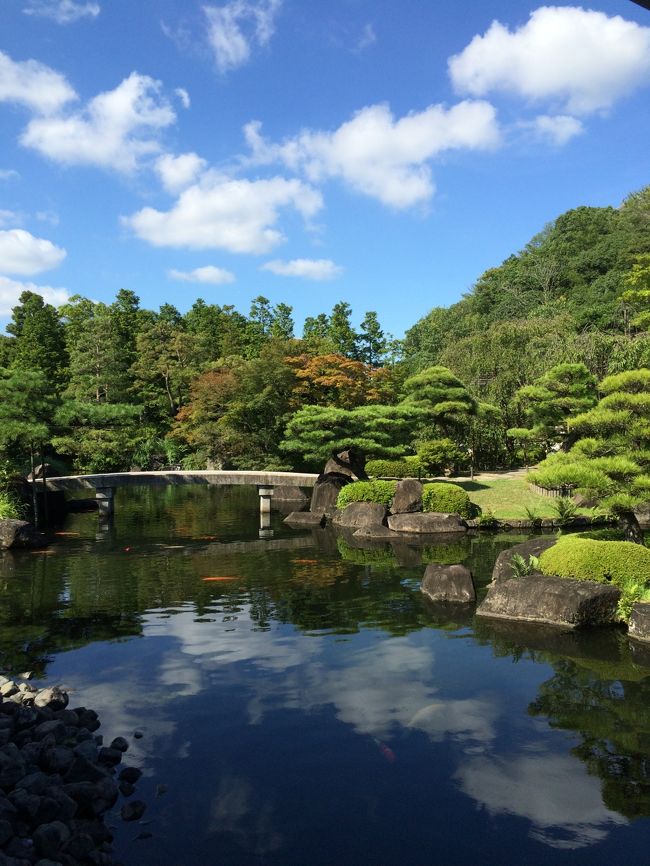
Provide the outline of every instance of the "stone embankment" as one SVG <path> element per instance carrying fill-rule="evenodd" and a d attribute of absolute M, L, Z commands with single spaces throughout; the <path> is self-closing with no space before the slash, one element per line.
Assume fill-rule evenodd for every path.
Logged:
<path fill-rule="evenodd" d="M 100 726 L 97 713 L 84 707 L 69 709 L 67 693 L 58 687 L 37 690 L 29 682 L 0 677 L 0 866 L 118 866 L 111 848 L 112 834 L 103 817 L 114 807 L 120 796 L 131 797 L 142 771 L 134 767 L 119 768 L 129 743 L 120 736 L 104 747 L 102 736 L 95 733 Z M 121 813 L 124 821 L 140 819 L 146 805 L 137 799 L 122 804 Z"/>

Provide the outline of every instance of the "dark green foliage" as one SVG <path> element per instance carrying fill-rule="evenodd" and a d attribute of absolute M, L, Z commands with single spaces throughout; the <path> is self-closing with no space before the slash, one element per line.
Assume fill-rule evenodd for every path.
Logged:
<path fill-rule="evenodd" d="M 337 508 L 342 509 L 352 502 L 370 502 L 383 504 L 390 507 L 396 488 L 397 481 L 386 481 L 376 480 L 374 481 L 359 481 L 350 483 L 341 489 L 337 499 Z"/>
<path fill-rule="evenodd" d="M 624 541 L 601 541 L 575 536 L 564 536 L 558 543 L 541 554 L 539 561 L 541 571 L 545 574 L 580 580 L 589 580 L 601 583 L 614 583 L 622 590 L 623 596 L 619 605 L 619 611 L 623 618 L 628 618 L 632 604 L 641 598 L 650 586 L 650 550 L 644 546 Z"/>
<path fill-rule="evenodd" d="M 447 438 L 442 438 L 423 441 L 417 444 L 417 456 L 424 472 L 429 475 L 439 475 L 445 470 L 454 469 L 467 455 L 462 453 L 453 440 Z"/>
<path fill-rule="evenodd" d="M 465 518 L 470 518 L 474 512 L 467 492 L 455 484 L 444 482 L 434 482 L 424 485 L 423 494 L 423 508 L 424 512 L 456 513 Z"/>

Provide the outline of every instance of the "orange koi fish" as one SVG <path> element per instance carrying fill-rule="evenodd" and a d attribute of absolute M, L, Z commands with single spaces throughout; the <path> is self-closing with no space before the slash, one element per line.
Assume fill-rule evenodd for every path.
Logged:
<path fill-rule="evenodd" d="M 292 564 L 298 564 L 313 565 L 318 564 L 319 561 L 314 559 L 298 559 L 294 560 L 291 560 Z"/>
<path fill-rule="evenodd" d="M 207 576 L 202 578 L 203 581 L 210 582 L 214 582 L 229 581 L 238 580 L 241 578 L 238 576 Z"/>
<path fill-rule="evenodd" d="M 396 757 L 393 751 L 384 743 L 376 738 L 373 737 L 373 739 L 383 757 L 390 763 L 395 763 Z"/>

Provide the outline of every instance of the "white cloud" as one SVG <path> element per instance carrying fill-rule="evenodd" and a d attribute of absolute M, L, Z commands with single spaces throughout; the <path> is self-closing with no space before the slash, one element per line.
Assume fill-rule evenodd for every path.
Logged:
<path fill-rule="evenodd" d="M 161 82 L 134 72 L 113 90 L 101 93 L 92 99 L 83 110 L 67 116 L 56 116 L 31 119 L 21 138 L 21 143 L 36 150 L 55 161 L 70 165 L 77 164 L 95 165 L 128 173 L 136 169 L 141 158 L 159 152 L 160 146 L 158 139 L 160 132 L 175 121 L 176 116 L 169 102 L 161 95 Z"/>
<path fill-rule="evenodd" d="M 281 0 L 233 0 L 223 6 L 204 6 L 203 10 L 208 22 L 208 40 L 213 50 L 218 69 L 224 73 L 243 65 L 249 61 L 253 44 L 264 46 L 268 43 L 274 32 L 274 19 L 281 5 Z"/>
<path fill-rule="evenodd" d="M 0 317 L 10 316 L 12 308 L 18 304 L 20 295 L 25 291 L 29 291 L 41 295 L 45 301 L 57 307 L 67 302 L 71 296 L 68 290 L 63 288 L 53 288 L 49 286 L 41 286 L 30 282 L 26 283 L 13 280 L 5 276 L 0 275 Z"/>
<path fill-rule="evenodd" d="M 364 27 L 356 47 L 356 51 L 360 52 L 372 45 L 378 40 L 373 26 L 371 23 L 367 23 Z"/>
<path fill-rule="evenodd" d="M 199 267 L 188 272 L 172 269 L 167 273 L 171 279 L 187 282 L 213 284 L 217 285 L 231 283 L 235 281 L 235 276 L 228 270 L 214 266 Z"/>
<path fill-rule="evenodd" d="M 206 165 L 206 161 L 195 153 L 191 152 L 175 156 L 171 154 L 165 154 L 158 158 L 155 164 L 155 169 L 160 177 L 165 189 L 172 193 L 176 193 L 193 184 Z"/>
<path fill-rule="evenodd" d="M 500 138 L 495 109 L 485 101 L 464 101 L 449 108 L 434 104 L 423 111 L 395 119 L 387 104 L 379 104 L 363 108 L 350 120 L 332 132 L 306 130 L 280 144 L 269 143 L 260 135 L 261 123 L 254 121 L 246 125 L 244 133 L 252 154 L 252 161 L 260 163 L 281 162 L 294 171 L 303 171 L 312 182 L 319 182 L 329 178 L 340 178 L 355 190 L 396 208 L 404 208 L 429 201 L 435 190 L 428 161 L 445 151 L 455 149 L 489 149 L 499 144 Z"/>
<path fill-rule="evenodd" d="M 568 6 L 563 7 L 543 6 L 532 12 L 526 24 L 513 31 L 495 20 L 484 35 L 476 35 L 463 51 L 449 59 L 449 70 L 453 84 L 459 92 L 477 96 L 484 96 L 494 91 L 513 93 L 533 101 L 550 100 L 568 113 L 584 114 L 609 108 L 616 100 L 649 81 L 650 69 L 650 29 L 616 16 L 610 17 L 601 12 Z"/>
<path fill-rule="evenodd" d="M 0 169 L 0 181 L 15 179 L 20 176 L 18 172 L 12 169 Z"/>
<path fill-rule="evenodd" d="M 565 144 L 572 138 L 583 133 L 584 129 L 583 124 L 577 119 L 573 117 L 565 115 L 554 116 L 540 115 L 528 124 L 522 124 L 532 130 L 538 138 L 551 144 L 560 146 Z"/>
<path fill-rule="evenodd" d="M 289 261 L 274 260 L 266 263 L 260 269 L 267 270 L 277 275 L 295 277 L 318 281 L 328 280 L 336 278 L 343 272 L 343 268 L 337 265 L 333 261 L 326 259 L 313 260 L 309 259 L 297 259 Z"/>
<path fill-rule="evenodd" d="M 24 275 L 33 275 L 56 267 L 66 258 L 66 251 L 54 245 L 51 241 L 36 237 L 23 229 L 0 230 L 0 266 L 5 273 Z"/>
<path fill-rule="evenodd" d="M 6 209 L 0 209 L 0 228 L 9 225 L 16 225 L 22 223 L 23 219 L 22 215 L 17 212 Z"/>
<path fill-rule="evenodd" d="M 190 96 L 188 92 L 185 88 L 179 87 L 175 88 L 174 92 L 179 99 L 180 99 L 181 103 L 185 109 L 189 109 L 191 105 L 191 101 Z"/>
<path fill-rule="evenodd" d="M 285 239 L 277 226 L 281 208 L 293 208 L 306 219 L 314 215 L 322 206 L 322 198 L 318 191 L 296 179 L 272 178 L 261 180 L 234 179 L 207 171 L 200 181 L 182 192 L 171 210 L 164 212 L 148 207 L 123 220 L 139 237 L 153 245 L 195 249 L 221 249 L 238 253 L 266 253 Z"/>
<path fill-rule="evenodd" d="M 472 758 L 463 764 L 456 775 L 464 792 L 486 808 L 491 815 L 507 814 L 527 818 L 532 824 L 531 836 L 552 847 L 563 849 L 579 848 L 604 840 L 611 825 L 626 823 L 625 819 L 607 808 L 603 803 L 599 780 L 588 774 L 583 764 L 575 758 L 562 755 L 542 754 L 517 756 L 507 758 L 483 757 Z"/>
<path fill-rule="evenodd" d="M 66 24 L 78 21 L 83 18 L 95 18 L 100 14 L 101 8 L 97 2 L 75 2 L 75 0 L 29 0 L 28 5 L 22 10 L 26 14 L 49 18 L 60 24 Z"/>
<path fill-rule="evenodd" d="M 49 67 L 34 60 L 14 61 L 6 54 L 0 51 L 0 102 L 9 102 L 23 105 L 37 113 L 48 114 L 58 111 L 68 102 L 77 99 L 77 95 L 64 76 Z"/>

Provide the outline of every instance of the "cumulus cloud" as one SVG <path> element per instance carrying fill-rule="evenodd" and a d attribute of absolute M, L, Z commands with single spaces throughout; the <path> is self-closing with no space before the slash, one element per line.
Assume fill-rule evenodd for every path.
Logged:
<path fill-rule="evenodd" d="M 241 66 L 249 61 L 253 45 L 264 46 L 268 44 L 274 32 L 275 17 L 281 5 L 281 0 L 259 0 L 255 3 L 250 0 L 233 0 L 223 6 L 204 6 L 203 10 L 208 23 L 208 40 L 213 51 L 216 63 L 220 72 L 224 73 Z"/>
<path fill-rule="evenodd" d="M 189 152 L 176 156 L 169 154 L 165 154 L 158 158 L 155 164 L 155 169 L 160 177 L 165 189 L 172 193 L 177 193 L 194 183 L 198 176 L 206 166 L 206 161 L 193 152 Z"/>
<path fill-rule="evenodd" d="M 48 115 L 59 110 L 67 103 L 77 99 L 77 95 L 64 76 L 47 66 L 35 60 L 16 61 L 0 50 L 0 102 L 8 102 L 22 105 L 36 113 Z"/>
<path fill-rule="evenodd" d="M 176 116 L 168 101 L 162 95 L 160 82 L 134 72 L 113 90 L 101 93 L 89 101 L 85 108 L 68 116 L 41 117 L 32 119 L 21 136 L 21 144 L 36 150 L 54 161 L 69 165 L 79 164 L 94 165 L 127 173 L 135 171 L 142 157 L 157 153 L 160 149 L 159 136 L 161 131 L 175 121 Z"/>
<path fill-rule="evenodd" d="M 457 774 L 462 790 L 493 815 L 506 814 L 527 818 L 532 824 L 531 836 L 552 847 L 563 849 L 575 849 L 603 841 L 612 825 L 626 823 L 625 819 L 603 805 L 599 779 L 588 774 L 583 764 L 575 758 L 562 755 L 540 754 L 501 758 L 483 756 L 470 759 L 463 764 Z"/>
<path fill-rule="evenodd" d="M 523 125 L 528 127 L 539 139 L 558 146 L 563 145 L 576 136 L 584 132 L 584 127 L 580 120 L 567 115 L 552 116 L 544 115 L 540 115 L 531 122 Z"/>
<path fill-rule="evenodd" d="M 20 224 L 23 220 L 22 215 L 17 212 L 7 209 L 0 209 L 0 228 L 9 225 L 14 225 Z"/>
<path fill-rule="evenodd" d="M 281 208 L 292 208 L 308 220 L 322 207 L 322 198 L 318 191 L 298 180 L 276 177 L 260 180 L 234 179 L 212 172 L 206 172 L 197 183 L 182 192 L 171 210 L 165 212 L 147 207 L 128 217 L 123 218 L 123 223 L 134 231 L 137 236 L 155 246 L 197 249 L 221 249 L 237 253 L 265 253 L 283 241 L 285 237 L 277 227 Z"/>
<path fill-rule="evenodd" d="M 231 283 L 235 281 L 235 276 L 228 270 L 214 266 L 199 267 L 189 272 L 172 269 L 168 272 L 169 278 L 179 281 L 219 285 Z"/>
<path fill-rule="evenodd" d="M 328 259 L 295 259 L 289 261 L 273 260 L 266 263 L 260 269 L 267 270 L 279 276 L 287 276 L 319 281 L 329 280 L 338 277 L 344 269 Z"/>
<path fill-rule="evenodd" d="M 449 108 L 442 105 L 433 105 L 421 112 L 395 119 L 387 104 L 379 104 L 363 108 L 333 132 L 306 130 L 278 145 L 268 142 L 261 136 L 261 124 L 255 120 L 245 126 L 244 133 L 251 152 L 251 161 L 259 163 L 281 162 L 292 170 L 303 172 L 311 182 L 320 182 L 328 178 L 339 178 L 357 191 L 396 208 L 406 208 L 429 201 L 435 190 L 428 161 L 445 151 L 456 149 L 488 149 L 499 145 L 500 138 L 495 109 L 486 101 L 464 101 Z"/>
<path fill-rule="evenodd" d="M 28 4 L 23 10 L 24 14 L 49 18 L 60 24 L 66 24 L 75 22 L 83 18 L 95 18 L 100 14 L 101 8 L 97 2 L 75 2 L 75 0 L 29 0 Z"/>
<path fill-rule="evenodd" d="M 31 282 L 24 282 L 16 281 L 0 274 L 0 317 L 10 316 L 12 308 L 18 304 L 20 295 L 25 291 L 29 291 L 41 295 L 45 301 L 57 307 L 67 302 L 71 296 L 67 289 L 37 285 Z"/>
<path fill-rule="evenodd" d="M 568 113 L 583 114 L 608 109 L 615 101 L 648 82 L 650 74 L 650 29 L 616 16 L 572 6 L 543 6 L 532 12 L 527 23 L 512 31 L 498 21 L 494 21 L 484 35 L 476 35 L 464 50 L 448 60 L 450 76 L 457 91 L 477 97 L 498 91 L 512 93 L 533 101 L 548 100 Z"/>
<path fill-rule="evenodd" d="M 22 229 L 0 230 L 0 266 L 5 273 L 23 275 L 33 275 L 56 267 L 66 258 L 66 251 L 54 245 L 51 241 L 36 237 Z"/>
<path fill-rule="evenodd" d="M 191 104 L 191 100 L 188 92 L 185 88 L 179 87 L 175 88 L 174 92 L 180 100 L 182 105 L 185 109 L 189 109 Z"/>

